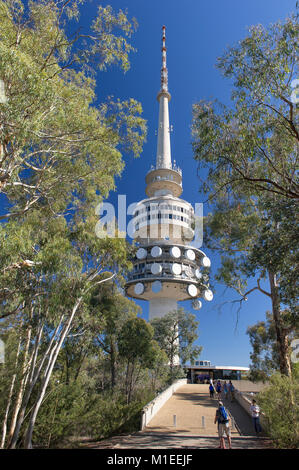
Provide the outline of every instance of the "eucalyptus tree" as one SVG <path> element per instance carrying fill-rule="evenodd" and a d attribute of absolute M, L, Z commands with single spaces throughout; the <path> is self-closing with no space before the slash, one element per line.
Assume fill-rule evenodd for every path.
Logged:
<path fill-rule="evenodd" d="M 83 0 L 52 1 L 34 0 L 27 2 L 20 0 L 0 1 L 1 30 L 0 35 L 0 81 L 5 94 L 5 100 L 0 100 L 0 191 L 8 197 L 9 209 L 0 219 L 19 216 L 36 206 L 48 209 L 52 214 L 62 213 L 76 206 L 76 200 L 85 200 L 94 205 L 97 193 L 105 197 L 114 186 L 114 178 L 121 173 L 124 165 L 122 156 L 124 152 L 132 151 L 135 156 L 139 155 L 145 136 L 145 121 L 140 117 L 141 105 L 132 98 L 122 101 L 110 97 L 99 102 L 96 95 L 97 73 L 105 71 L 110 65 L 119 65 L 125 72 L 129 67 L 129 53 L 135 50 L 128 40 L 136 28 L 136 19 L 130 20 L 122 9 L 115 13 L 111 6 L 98 6 L 96 15 L 88 28 L 80 26 L 80 15 L 87 2 Z"/>
<path fill-rule="evenodd" d="M 99 287 L 98 291 L 90 301 L 97 314 L 92 320 L 92 329 L 94 337 L 93 339 L 95 346 L 100 348 L 103 352 L 106 359 L 107 359 L 110 371 L 110 386 L 113 391 L 117 384 L 117 372 L 120 365 L 118 342 L 120 333 L 126 322 L 137 316 L 141 309 L 136 303 L 126 298 L 115 283 L 109 282 Z"/>
<path fill-rule="evenodd" d="M 34 234 L 34 245 L 30 243 L 23 248 L 23 255 L 32 259 L 32 265 L 26 268 L 27 274 L 31 281 L 30 288 L 22 290 L 19 276 L 20 270 L 17 270 L 16 279 L 10 278 L 11 289 L 20 282 L 16 303 L 23 304 L 22 312 L 17 312 L 25 324 L 22 344 L 27 347 L 23 365 L 24 371 L 16 393 L 18 397 L 11 415 L 11 428 L 7 440 L 9 447 L 15 447 L 19 439 L 21 428 L 25 447 L 31 447 L 32 434 L 37 415 L 46 393 L 58 356 L 73 327 L 77 328 L 78 317 L 86 320 L 89 314 L 90 299 L 99 285 L 117 277 L 121 277 L 121 272 L 128 267 L 126 242 L 121 238 L 97 238 L 93 232 L 96 222 L 96 215 L 91 212 L 87 218 L 86 210 L 80 224 L 78 211 L 75 219 L 67 222 L 65 218 L 42 220 L 41 216 L 34 218 L 34 208 L 20 227 L 12 220 L 5 225 L 6 234 L 11 235 L 10 241 L 19 244 L 20 234 L 26 228 Z M 19 256 L 21 252 L 13 251 L 5 245 L 11 258 L 8 262 Z M 29 406 L 31 410 L 26 430 L 22 429 Z"/>
<path fill-rule="evenodd" d="M 261 25 L 254 26 L 249 29 L 249 34 L 234 47 L 229 48 L 225 54 L 218 59 L 217 66 L 225 77 L 229 78 L 233 87 L 230 107 L 216 101 L 195 103 L 193 107 L 193 145 L 195 158 L 200 161 L 201 168 L 206 167 L 208 171 L 208 179 L 204 187 L 209 190 L 211 199 L 221 187 L 231 191 L 238 190 L 250 195 L 262 192 L 297 200 L 299 196 L 297 168 L 298 164 L 299 124 L 298 104 L 299 100 L 298 88 L 298 56 L 299 36 L 298 13 L 292 15 L 283 22 L 278 22 L 266 28 Z"/>
<path fill-rule="evenodd" d="M 126 363 L 125 386 L 125 392 L 127 399 L 127 403 L 130 403 L 134 389 L 144 369 L 149 369 L 156 365 L 157 358 L 160 357 L 159 348 L 154 340 L 154 331 L 152 326 L 143 319 L 138 317 L 137 317 L 126 320 L 119 332 L 118 339 L 118 343 L 119 357 L 123 359 Z"/>
<path fill-rule="evenodd" d="M 226 52 L 218 61 L 218 68 L 234 82 L 230 108 L 202 102 L 194 105 L 193 126 L 193 145 L 195 157 L 201 168 L 207 168 L 207 178 L 201 187 L 208 195 L 212 210 L 205 220 L 205 244 L 221 254 L 221 266 L 215 278 L 238 292 L 240 304 L 255 290 L 270 298 L 279 354 L 280 373 L 291 375 L 288 334 L 289 329 L 298 322 L 296 274 L 298 270 L 298 248 L 294 227 L 298 211 L 298 182 L 297 178 L 299 113 L 295 95 L 294 80 L 298 73 L 298 15 L 293 15 L 282 23 L 273 24 L 267 29 L 260 25 L 250 28 L 248 36 Z M 249 277 L 256 279 L 252 287 L 248 288 Z M 269 287 L 265 287 L 265 281 L 269 283 Z"/>
<path fill-rule="evenodd" d="M 183 366 L 185 364 L 189 361 L 193 362 L 201 353 L 202 347 L 193 345 L 198 338 L 198 327 L 199 323 L 194 315 L 186 311 L 182 308 L 178 308 L 177 310 L 173 311 L 162 317 L 153 319 L 151 323 L 154 329 L 154 337 L 160 347 L 165 353 L 168 359 L 171 379 L 175 376 L 175 365 L 176 359 L 178 355 Z"/>

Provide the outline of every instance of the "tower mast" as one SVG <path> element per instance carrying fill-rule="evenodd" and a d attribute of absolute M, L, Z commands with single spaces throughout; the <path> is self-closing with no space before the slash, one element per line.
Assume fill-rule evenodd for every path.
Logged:
<path fill-rule="evenodd" d="M 159 111 L 158 134 L 157 146 L 156 169 L 172 169 L 171 155 L 170 138 L 169 113 L 168 104 L 171 98 L 171 97 L 168 91 L 168 73 L 166 59 L 166 29 L 163 25 L 162 32 L 162 57 L 161 80 L 161 88 L 157 96 L 157 100 L 159 101 Z"/>

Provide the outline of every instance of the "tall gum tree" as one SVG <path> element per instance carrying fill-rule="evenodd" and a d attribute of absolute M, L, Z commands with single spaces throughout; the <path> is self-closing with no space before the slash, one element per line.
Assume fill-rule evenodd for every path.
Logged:
<path fill-rule="evenodd" d="M 279 353 L 279 364 L 281 373 L 291 375 L 289 352 L 288 331 L 298 320 L 298 311 L 294 305 L 297 297 L 294 273 L 298 265 L 297 246 L 292 225 L 298 209 L 298 182 L 297 175 L 299 134 L 298 129 L 299 109 L 294 98 L 294 80 L 298 75 L 298 15 L 294 14 L 283 22 L 273 24 L 267 29 L 260 25 L 250 28 L 248 36 L 226 52 L 218 61 L 218 66 L 225 76 L 233 81 L 231 107 L 208 102 L 196 103 L 193 108 L 193 146 L 195 159 L 199 161 L 200 170 L 207 169 L 207 178 L 201 187 L 208 195 L 212 210 L 206 219 L 205 240 L 209 247 L 221 253 L 221 266 L 216 279 L 237 290 L 241 297 L 239 301 L 243 302 L 252 291 L 257 290 L 270 298 Z M 257 282 L 253 288 L 247 289 L 247 279 L 253 276 Z M 262 280 L 268 280 L 269 288 L 265 288 Z"/>
<path fill-rule="evenodd" d="M 114 186 L 114 177 L 120 174 L 124 166 L 123 153 L 130 151 L 136 156 L 140 154 L 146 133 L 145 121 L 141 118 L 142 106 L 132 98 L 122 101 L 110 98 L 100 104 L 95 93 L 97 74 L 105 71 L 110 65 L 119 65 L 124 72 L 130 67 L 129 55 L 134 49 L 129 40 L 136 27 L 136 19 L 129 20 L 126 13 L 121 10 L 114 12 L 111 6 L 98 6 L 97 13 L 89 28 L 85 29 L 78 24 L 78 29 L 73 25 L 80 21 L 80 13 L 84 0 L 52 1 L 32 0 L 27 3 L 20 0 L 0 1 L 1 32 L 0 37 L 0 79 L 6 100 L 0 100 L 0 190 L 8 199 L 10 208 L 0 219 L 20 216 L 36 206 L 47 207 L 52 214 L 63 213 L 75 204 L 74 200 L 84 198 L 93 204 L 98 193 L 105 197 Z"/>

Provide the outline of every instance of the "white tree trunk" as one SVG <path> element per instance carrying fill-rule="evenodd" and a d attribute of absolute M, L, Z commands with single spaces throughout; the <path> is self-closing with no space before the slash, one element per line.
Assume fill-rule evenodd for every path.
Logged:
<path fill-rule="evenodd" d="M 8 418 L 14 387 L 15 382 L 17 374 L 17 369 L 20 351 L 21 343 L 21 337 L 20 337 L 17 350 L 15 362 L 15 372 L 13 375 L 11 382 L 8 398 L 7 404 L 4 417 L 2 428 L 2 435 L 0 447 L 2 449 L 4 448 L 5 444 L 7 429 L 7 424 Z"/>

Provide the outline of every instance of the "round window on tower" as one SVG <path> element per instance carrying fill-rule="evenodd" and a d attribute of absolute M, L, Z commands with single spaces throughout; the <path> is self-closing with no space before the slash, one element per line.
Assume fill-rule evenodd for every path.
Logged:
<path fill-rule="evenodd" d="M 142 283 L 137 283 L 134 288 L 134 291 L 136 295 L 141 295 L 144 291 L 144 284 Z"/>
<path fill-rule="evenodd" d="M 153 275 L 157 275 L 161 273 L 162 272 L 162 268 L 161 264 L 157 263 L 153 263 L 151 266 L 151 271 Z"/>
<path fill-rule="evenodd" d="M 209 258 L 206 256 L 205 256 L 201 259 L 201 263 L 203 267 L 208 268 L 211 266 L 211 262 Z"/>
<path fill-rule="evenodd" d="M 162 255 L 162 251 L 161 247 L 157 246 L 153 246 L 155 247 L 152 247 L 151 252 L 151 256 L 154 257 L 158 257 Z"/>
<path fill-rule="evenodd" d="M 203 294 L 203 298 L 207 301 L 212 301 L 213 297 L 213 294 L 211 290 L 207 289 L 208 290 L 205 290 Z"/>
<path fill-rule="evenodd" d="M 192 306 L 194 310 L 200 310 L 202 306 L 202 302 L 199 300 L 197 299 L 192 301 Z"/>
<path fill-rule="evenodd" d="M 143 248 L 139 248 L 137 251 L 136 256 L 139 259 L 144 259 L 147 255 L 147 251 Z"/>
<path fill-rule="evenodd" d="M 195 259 L 195 252 L 193 250 L 189 249 L 187 250 L 186 250 L 185 254 L 186 258 L 190 260 L 190 261 L 194 261 Z"/>
<path fill-rule="evenodd" d="M 178 247 L 174 246 L 172 248 L 171 246 L 170 252 L 170 256 L 174 258 L 179 258 L 181 255 L 181 251 Z"/>
<path fill-rule="evenodd" d="M 173 263 L 171 266 L 171 272 L 175 275 L 180 275 L 182 271 L 182 269 L 181 265 L 177 263 Z"/>
<path fill-rule="evenodd" d="M 198 292 L 196 286 L 192 284 L 190 284 L 187 289 L 188 294 L 192 297 L 196 297 L 196 296 Z"/>
<path fill-rule="evenodd" d="M 162 289 L 162 283 L 160 281 L 156 281 L 152 283 L 152 292 L 155 293 L 159 293 Z"/>

